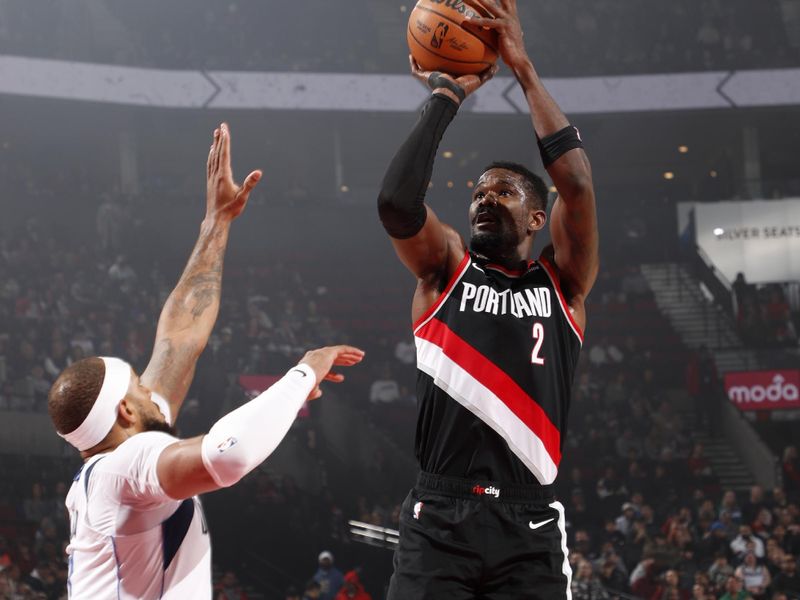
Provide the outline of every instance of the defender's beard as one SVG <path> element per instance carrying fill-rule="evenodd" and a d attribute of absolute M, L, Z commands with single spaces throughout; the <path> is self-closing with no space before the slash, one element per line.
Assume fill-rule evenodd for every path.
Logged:
<path fill-rule="evenodd" d="M 157 431 L 166 433 L 171 435 L 177 437 L 177 431 L 175 427 L 163 421 L 151 418 L 144 418 L 143 423 L 144 431 Z"/>

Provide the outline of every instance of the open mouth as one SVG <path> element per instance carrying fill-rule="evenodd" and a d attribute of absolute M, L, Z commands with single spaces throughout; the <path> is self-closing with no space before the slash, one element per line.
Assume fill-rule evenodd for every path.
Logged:
<path fill-rule="evenodd" d="M 488 223 L 496 223 L 497 219 L 493 215 L 488 212 L 482 212 L 477 215 L 474 222 L 476 226 L 477 225 Z"/>

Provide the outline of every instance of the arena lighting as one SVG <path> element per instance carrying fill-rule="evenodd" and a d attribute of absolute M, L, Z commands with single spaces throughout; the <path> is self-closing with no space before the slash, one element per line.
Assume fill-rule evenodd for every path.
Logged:
<path fill-rule="evenodd" d="M 688 153 L 689 149 L 688 146 L 684 145 L 682 145 L 678 147 L 678 149 L 679 153 L 684 154 Z"/>
<path fill-rule="evenodd" d="M 718 174 L 716 170 L 711 170 L 709 173 L 710 177 L 715 178 L 716 178 Z"/>
<path fill-rule="evenodd" d="M 663 174 L 663 178 L 666 180 L 673 180 L 675 176 L 674 172 L 668 171 Z"/>
<path fill-rule="evenodd" d="M 724 233 L 724 229 L 719 227 L 718 227 L 713 230 L 713 234 L 718 237 L 723 235 Z"/>
<path fill-rule="evenodd" d="M 468 180 L 466 184 L 468 188 L 472 189 L 474 187 L 474 183 L 472 180 Z"/>
<path fill-rule="evenodd" d="M 341 185 L 340 189 L 341 191 L 341 192 L 345 193 L 349 192 L 350 189 L 349 186 L 345 185 Z"/>
<path fill-rule="evenodd" d="M 449 159 L 453 157 L 454 155 L 452 151 L 451 151 L 448 150 L 443 152 L 443 157 L 447 159 Z"/>
<path fill-rule="evenodd" d="M 447 187 L 451 189 L 454 187 L 454 182 L 452 181 L 448 181 L 447 183 Z"/>

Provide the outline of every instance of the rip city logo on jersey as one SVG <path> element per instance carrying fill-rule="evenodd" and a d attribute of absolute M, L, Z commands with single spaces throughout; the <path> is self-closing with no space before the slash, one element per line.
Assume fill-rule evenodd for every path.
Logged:
<path fill-rule="evenodd" d="M 431 45 L 435 48 L 441 48 L 443 42 L 446 36 L 449 29 L 448 25 L 440 21 L 433 34 L 431 41 Z"/>
<path fill-rule="evenodd" d="M 550 317 L 552 313 L 552 302 L 550 289 L 546 287 L 528 288 L 521 291 L 513 292 L 509 289 L 499 292 L 488 285 L 477 285 L 463 281 L 463 288 L 460 306 L 460 312 L 470 309 L 475 312 L 483 312 L 495 315 L 505 315 L 509 313 L 518 318 L 533 317 Z"/>
<path fill-rule="evenodd" d="M 485 487 L 479 485 L 475 485 L 472 489 L 473 494 L 478 495 L 485 495 L 492 496 L 496 499 L 500 497 L 501 490 L 493 486 Z"/>
<path fill-rule="evenodd" d="M 219 453 L 223 453 L 238 443 L 238 439 L 234 437 L 230 437 L 219 444 L 218 443 L 217 450 Z"/>

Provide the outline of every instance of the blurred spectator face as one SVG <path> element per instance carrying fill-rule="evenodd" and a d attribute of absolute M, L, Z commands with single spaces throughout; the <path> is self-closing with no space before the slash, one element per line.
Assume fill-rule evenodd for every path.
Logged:
<path fill-rule="evenodd" d="M 746 566 L 752 568 L 756 566 L 756 558 L 754 553 L 750 552 L 748 552 L 745 556 L 744 562 Z"/>
<path fill-rule="evenodd" d="M 704 586 L 700 584 L 694 584 L 692 591 L 692 600 L 705 600 L 706 592 Z"/>
<path fill-rule="evenodd" d="M 752 532 L 751 528 L 747 525 L 742 525 L 739 530 L 739 534 L 744 538 L 749 538 L 752 534 Z"/>
<path fill-rule="evenodd" d="M 794 556 L 788 555 L 784 557 L 782 567 L 782 571 L 790 577 L 793 577 L 796 571 L 796 561 Z"/>
<path fill-rule="evenodd" d="M 764 492 L 761 486 L 756 485 L 751 488 L 750 493 L 750 501 L 755 504 L 763 502 Z"/>
<path fill-rule="evenodd" d="M 592 578 L 592 566 L 590 562 L 586 560 L 582 560 L 578 565 L 577 578 L 581 580 L 588 580 Z"/>
<path fill-rule="evenodd" d="M 667 585 L 673 587 L 677 587 L 679 582 L 679 577 L 677 571 L 670 569 L 665 574 L 665 581 Z"/>
<path fill-rule="evenodd" d="M 742 588 L 742 580 L 735 576 L 731 576 L 728 580 L 726 586 L 726 590 L 731 594 L 729 595 L 734 596 L 740 592 Z"/>

